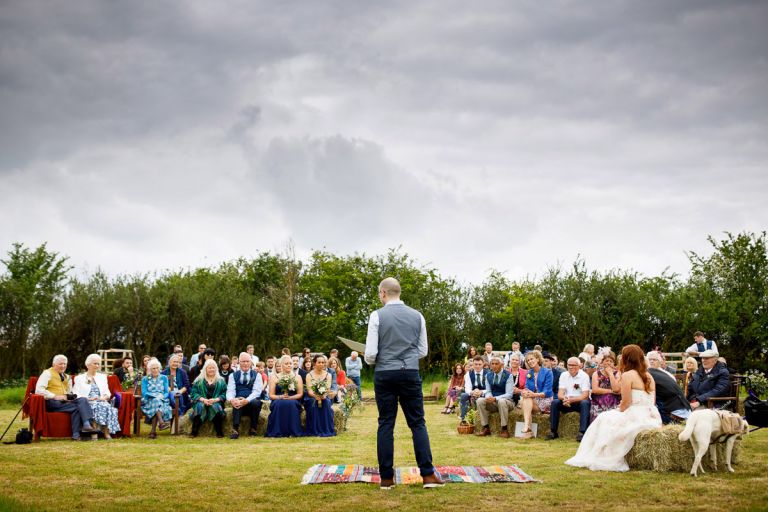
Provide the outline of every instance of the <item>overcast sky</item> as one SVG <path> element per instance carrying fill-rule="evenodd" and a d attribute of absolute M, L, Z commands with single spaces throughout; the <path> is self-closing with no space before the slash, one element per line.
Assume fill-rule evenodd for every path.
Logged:
<path fill-rule="evenodd" d="M 316 248 L 341 254 L 379 254 L 398 246 L 423 264 L 466 282 L 480 283 L 493 267 L 513 278 L 541 274 L 548 266 L 571 263 L 581 254 L 590 269 L 624 268 L 655 276 L 665 270 L 688 273 L 687 250 L 709 253 L 706 236 L 768 228 L 768 3 L 760 1 L 509 2 L 422 1 L 384 2 L 140 2 L 0 1 L 0 251 L 5 254 L 15 240 L 33 247 L 43 243 L 69 257 L 80 273 L 101 268 L 112 274 L 196 267 L 283 249 L 291 242 L 302 259 Z"/>

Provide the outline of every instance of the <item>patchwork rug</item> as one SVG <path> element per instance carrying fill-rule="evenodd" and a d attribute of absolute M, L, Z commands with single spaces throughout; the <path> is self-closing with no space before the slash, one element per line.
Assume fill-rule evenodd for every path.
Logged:
<path fill-rule="evenodd" d="M 514 465 L 498 466 L 436 466 L 436 472 L 445 483 L 529 483 L 538 481 Z M 360 465 L 332 465 L 318 464 L 311 467 L 302 478 L 302 484 L 342 483 L 380 483 L 380 476 L 377 468 Z M 403 485 L 413 484 L 422 485 L 422 480 L 418 467 L 395 468 L 395 483 Z"/>

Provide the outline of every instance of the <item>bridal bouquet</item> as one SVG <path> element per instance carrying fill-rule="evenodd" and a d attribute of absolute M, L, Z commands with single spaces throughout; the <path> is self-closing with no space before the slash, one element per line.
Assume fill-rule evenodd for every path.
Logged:
<path fill-rule="evenodd" d="M 323 397 L 328 391 L 327 387 L 327 383 L 325 379 L 320 380 L 316 381 L 312 384 L 312 389 L 315 395 Z M 322 399 L 317 401 L 318 408 L 322 408 L 323 404 Z"/>
<path fill-rule="evenodd" d="M 296 383 L 294 375 L 288 375 L 282 374 L 278 380 L 277 384 L 281 389 L 285 393 L 291 392 L 296 390 Z"/>

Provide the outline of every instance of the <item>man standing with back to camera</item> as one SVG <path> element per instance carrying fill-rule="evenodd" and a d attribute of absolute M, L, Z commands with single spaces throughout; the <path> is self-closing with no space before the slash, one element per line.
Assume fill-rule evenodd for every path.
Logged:
<path fill-rule="evenodd" d="M 425 357 L 428 352 L 426 325 L 422 314 L 404 304 L 400 299 L 401 287 L 396 279 L 389 277 L 380 283 L 378 291 L 383 307 L 373 312 L 370 316 L 366 341 L 365 360 L 370 365 L 375 364 L 374 387 L 378 412 L 377 451 L 382 490 L 391 490 L 394 486 L 394 430 L 397 414 L 398 400 L 411 431 L 415 455 L 423 481 L 423 488 L 443 487 L 443 483 L 435 474 L 427 429 L 425 421 L 421 379 L 419 372 L 419 359 Z"/>

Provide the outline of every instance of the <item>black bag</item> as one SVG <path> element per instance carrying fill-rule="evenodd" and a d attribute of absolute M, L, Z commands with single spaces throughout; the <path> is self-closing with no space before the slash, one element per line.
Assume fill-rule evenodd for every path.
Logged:
<path fill-rule="evenodd" d="M 21 428 L 17 433 L 15 443 L 18 444 L 30 444 L 33 439 L 33 434 L 29 429 L 25 428 Z"/>
<path fill-rule="evenodd" d="M 747 421 L 751 427 L 768 427 L 768 401 L 763 401 L 756 397 L 750 394 L 744 401 L 744 408 Z"/>

